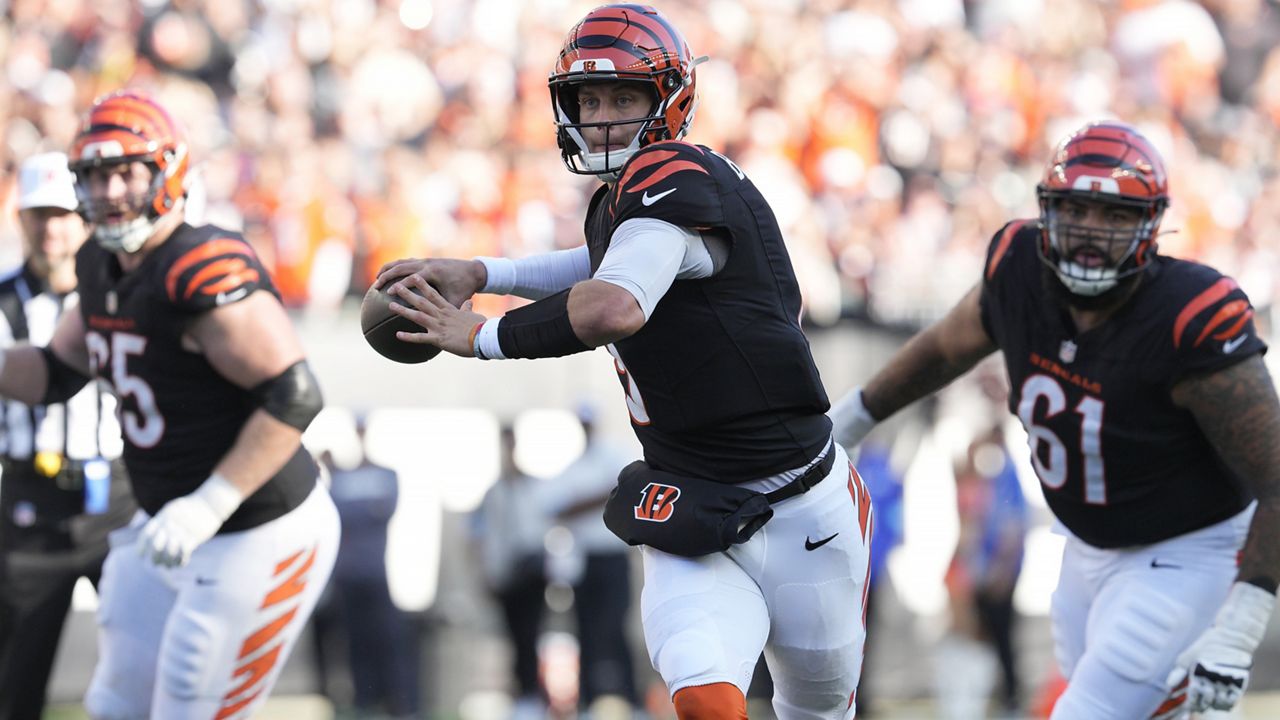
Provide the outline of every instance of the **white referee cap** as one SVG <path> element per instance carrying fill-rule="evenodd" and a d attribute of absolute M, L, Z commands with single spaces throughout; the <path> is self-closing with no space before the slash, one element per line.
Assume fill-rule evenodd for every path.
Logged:
<path fill-rule="evenodd" d="M 50 152 L 31 156 L 21 164 L 19 172 L 18 193 L 18 209 L 23 210 L 32 208 L 53 207 L 74 211 L 78 205 L 74 184 L 74 176 L 68 167 L 68 158 L 64 153 Z"/>

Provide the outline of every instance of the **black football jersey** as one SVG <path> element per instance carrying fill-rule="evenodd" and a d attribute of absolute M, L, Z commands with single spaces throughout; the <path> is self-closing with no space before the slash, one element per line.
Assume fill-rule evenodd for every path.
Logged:
<path fill-rule="evenodd" d="M 988 253 L 981 298 L 982 322 L 1003 353 L 1011 384 L 1009 407 L 1027 429 L 1033 464 L 1052 512 L 1071 532 L 1093 546 L 1109 548 L 1149 544 L 1211 525 L 1241 511 L 1252 500 L 1240 481 L 1215 453 L 1190 412 L 1173 404 L 1171 390 L 1182 378 L 1227 367 L 1267 348 L 1254 329 L 1250 302 L 1233 280 L 1202 264 L 1157 255 L 1132 297 L 1103 324 L 1081 334 L 1046 286 L 1036 245 L 1042 232 L 1036 220 L 1012 222 L 995 236 Z"/>
<path fill-rule="evenodd" d="M 82 318 L 93 372 L 108 382 L 117 394 L 124 441 L 123 456 L 139 505 L 153 515 L 169 500 L 192 492 L 209 476 L 258 405 L 251 393 L 223 378 L 200 353 L 189 351 L 181 341 L 189 323 L 198 315 L 224 304 L 237 302 L 260 290 L 277 294 L 267 271 L 241 235 L 212 226 L 194 227 L 184 224 L 150 253 L 134 271 L 123 275 L 115 255 L 91 241 L 84 244 L 76 257 Z M 278 517 L 300 504 L 313 487 L 319 470 L 306 451 L 300 448 L 278 473 L 244 503 L 222 528 L 222 532 L 246 529 Z"/>
<path fill-rule="evenodd" d="M 598 269 L 616 228 L 630 218 L 653 218 L 691 229 L 717 232 L 731 243 L 724 267 L 711 278 L 675 281 L 640 331 L 610 347 L 647 463 L 665 471 L 730 483 L 764 477 L 802 465 L 816 456 L 830 439 L 830 423 L 824 414 L 830 405 L 799 322 L 802 297 L 776 218 L 758 190 L 732 162 L 708 148 L 681 142 L 667 142 L 645 147 L 630 159 L 617 183 L 601 188 L 592 200 L 585 227 L 593 274 Z"/>

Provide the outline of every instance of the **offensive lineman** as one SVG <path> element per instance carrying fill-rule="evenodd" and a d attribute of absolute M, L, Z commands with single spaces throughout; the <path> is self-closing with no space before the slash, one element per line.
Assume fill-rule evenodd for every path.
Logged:
<path fill-rule="evenodd" d="M 1003 351 L 1011 388 L 1009 405 L 1028 432 L 1033 465 L 1067 542 L 1051 611 L 1057 659 L 1069 685 L 1052 712 L 1053 720 L 1092 720 L 1178 717 L 1190 710 L 1230 709 L 1246 689 L 1251 661 L 1273 608 L 1280 564 L 1280 405 L 1262 356 L 1266 346 L 1256 333 L 1249 301 L 1233 280 L 1204 265 L 1156 255 L 1157 230 L 1168 199 L 1164 163 L 1147 139 L 1123 122 L 1087 124 L 1058 145 L 1039 189 L 1041 217 L 1011 222 L 993 237 L 982 280 L 942 320 L 914 337 L 862 389 L 849 392 L 832 410 L 836 439 L 852 447 L 878 422 L 949 383 L 996 349 Z"/>
<path fill-rule="evenodd" d="M 129 526 L 113 533 L 101 583 L 99 661 L 84 704 L 94 719 L 247 717 L 262 705 L 328 578 L 335 559 L 339 529 L 335 507 L 317 480 L 318 467 L 300 444 L 301 433 L 322 406 L 319 390 L 265 268 L 242 237 L 212 226 L 194 227 L 184 223 L 187 146 L 177 125 L 160 105 L 138 92 L 122 91 L 99 99 L 88 113 L 69 155 L 83 214 L 92 225 L 94 242 L 85 243 L 76 258 L 80 303 L 78 312 L 64 313 L 47 347 L 18 346 L 0 355 L 0 394 L 34 405 L 65 401 L 95 375 L 109 382 L 121 403 L 125 463 L 141 510 Z"/>
<path fill-rule="evenodd" d="M 679 718 L 746 718 L 744 694 L 762 647 L 775 682 L 774 709 L 782 719 L 852 718 L 865 634 L 862 609 L 867 586 L 870 501 L 842 448 L 833 445 L 825 411 L 829 403 L 799 324 L 800 294 L 778 225 L 763 197 L 735 164 L 708 148 L 680 142 L 694 114 L 696 65 L 681 34 L 652 7 L 625 4 L 597 7 L 572 29 L 549 81 L 562 157 L 571 172 L 598 176 L 604 183 L 591 200 L 584 247 L 520 259 L 404 260 L 384 266 L 376 285 L 390 285 L 402 299 L 391 307 L 429 332 L 400 334 L 402 340 L 436 345 L 456 355 L 488 359 L 557 357 L 606 345 L 613 356 L 648 469 L 710 483 L 712 496 L 746 488 L 772 495 L 773 517 L 749 541 L 689 558 L 643 545 L 642 618 L 650 659 L 667 684 Z M 462 302 L 477 292 L 514 294 L 538 301 L 487 322 Z M 680 495 L 646 520 L 664 522 L 694 500 Z"/>

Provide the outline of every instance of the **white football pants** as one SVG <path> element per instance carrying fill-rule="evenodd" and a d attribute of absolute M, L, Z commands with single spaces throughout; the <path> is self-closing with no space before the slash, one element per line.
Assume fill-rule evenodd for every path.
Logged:
<path fill-rule="evenodd" d="M 736 685 L 745 695 L 762 648 L 776 688 L 772 704 L 779 720 L 841 719 L 854 717 L 852 703 L 862 667 L 872 514 L 868 498 L 842 447 L 835 445 L 836 459 L 831 473 L 810 491 L 775 504 L 773 518 L 748 541 L 723 552 L 690 559 L 642 546 L 645 575 L 641 611 L 649 657 L 673 694 L 684 687 L 724 682 Z"/>
<path fill-rule="evenodd" d="M 140 511 L 128 526 L 112 533 L 110 550 L 102 574 L 99 612 L 99 660 L 84 704 L 94 720 L 140 720 L 148 717 L 169 720 L 205 720 L 250 717 L 264 702 L 328 580 L 335 561 L 339 537 L 339 517 L 326 489 L 319 483 L 306 500 L 286 515 L 249 530 L 218 535 L 196 549 L 188 565 L 166 570 L 137 555 L 136 539 L 149 516 Z"/>
<path fill-rule="evenodd" d="M 1056 657 L 1068 687 L 1053 709 L 1052 720 L 1138 720 L 1149 718 L 1170 693 L 1164 684 L 1180 653 L 1210 625 L 1236 577 L 1238 553 L 1242 550 L 1254 509 L 1253 504 L 1239 514 L 1215 525 L 1152 545 L 1112 550 L 1097 549 L 1068 534 L 1058 585 L 1052 597 L 1051 611 Z"/>

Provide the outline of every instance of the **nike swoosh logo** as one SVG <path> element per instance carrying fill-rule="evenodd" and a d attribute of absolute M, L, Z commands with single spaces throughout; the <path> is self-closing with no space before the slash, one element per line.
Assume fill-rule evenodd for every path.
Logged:
<path fill-rule="evenodd" d="M 1152 559 L 1149 567 L 1156 568 L 1176 569 L 1180 569 L 1183 567 L 1175 564 L 1167 563 L 1163 563 L 1156 559 Z"/>
<path fill-rule="evenodd" d="M 1225 354 L 1230 354 L 1247 340 L 1250 335 L 1247 333 L 1234 339 L 1224 342 L 1222 349 Z"/>
<path fill-rule="evenodd" d="M 815 542 L 811 541 L 806 535 L 805 548 L 808 551 L 812 551 L 828 543 L 840 534 L 838 532 L 824 539 Z"/>
<path fill-rule="evenodd" d="M 215 303 L 220 306 L 228 303 L 237 301 L 245 296 L 249 290 L 247 287 L 241 287 L 229 292 L 219 292 L 215 297 Z"/>
<path fill-rule="evenodd" d="M 675 192 L 676 188 L 672 188 L 668 190 L 652 196 L 650 196 L 646 190 L 642 197 L 642 202 L 644 206 L 648 206 L 652 205 L 671 193 Z"/>

